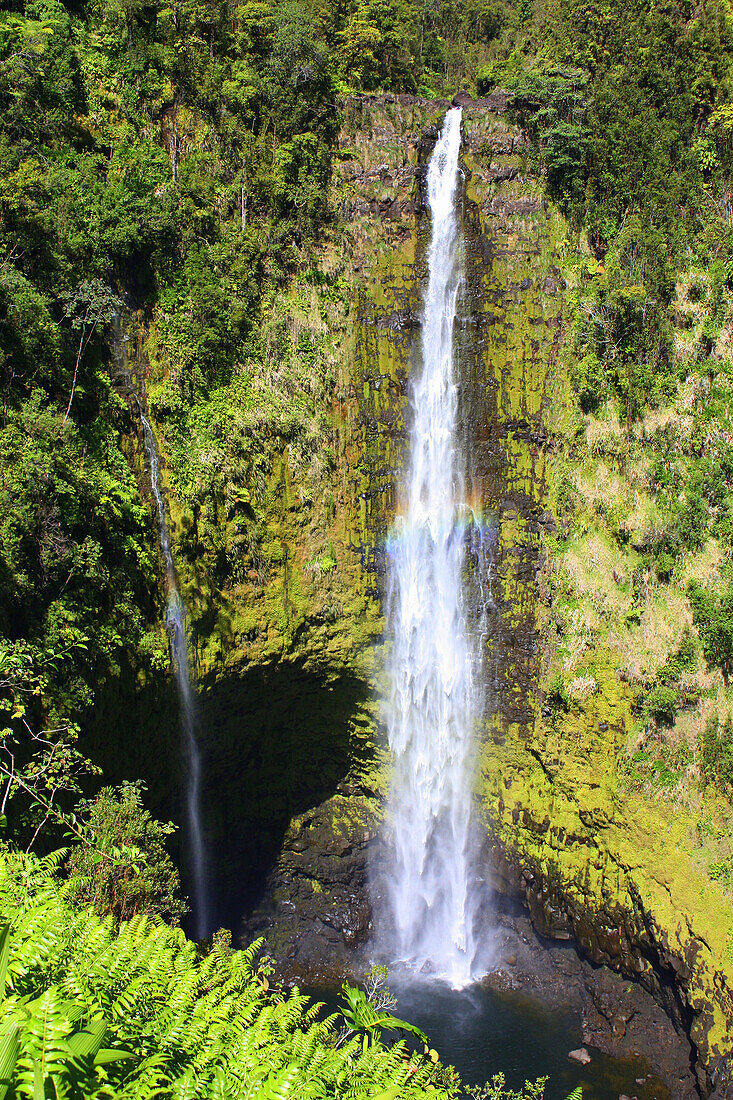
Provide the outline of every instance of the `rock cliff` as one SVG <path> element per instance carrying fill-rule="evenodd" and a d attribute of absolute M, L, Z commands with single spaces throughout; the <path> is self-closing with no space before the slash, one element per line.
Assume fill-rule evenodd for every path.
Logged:
<path fill-rule="evenodd" d="M 380 860 L 379 826 L 388 765 L 378 720 L 381 683 L 383 550 L 404 451 L 407 386 L 419 311 L 427 227 L 421 189 L 425 164 L 447 103 L 391 95 L 353 98 L 345 104 L 331 197 L 339 220 L 322 244 L 318 280 L 295 284 L 271 303 L 290 344 L 308 364 L 312 402 L 323 414 L 309 429 L 260 439 L 259 463 L 244 486 L 195 508 L 170 495 L 181 589 L 189 607 L 201 689 L 206 773 L 203 794 L 222 920 L 248 914 L 247 932 L 265 928 L 271 949 L 294 974 L 341 965 L 370 932 L 367 859 Z M 576 592 L 560 583 L 563 529 L 558 497 L 559 455 L 575 422 L 565 340 L 572 288 L 565 258 L 576 245 L 532 170 L 524 137 L 505 117 L 506 97 L 500 94 L 464 105 L 463 201 L 465 272 L 457 334 L 472 505 L 492 535 L 491 626 L 487 643 L 487 715 L 475 792 L 486 836 L 484 858 L 497 890 L 523 902 L 541 935 L 574 942 L 582 954 L 646 985 L 692 1039 L 702 1093 L 729 1082 L 733 1022 L 730 901 L 697 858 L 694 814 L 624 783 L 620 763 L 633 729 L 633 697 L 613 647 L 589 646 L 568 659 Z M 557 693 L 557 668 L 572 668 L 571 690 Z M 253 432 L 251 409 L 231 430 Z"/>

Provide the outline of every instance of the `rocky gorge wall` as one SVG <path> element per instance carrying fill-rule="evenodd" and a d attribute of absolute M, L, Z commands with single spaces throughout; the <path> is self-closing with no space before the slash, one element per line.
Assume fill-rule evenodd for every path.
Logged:
<path fill-rule="evenodd" d="M 463 200 L 464 272 L 456 330 L 461 409 L 470 503 L 491 544 L 492 570 L 485 674 L 493 737 L 500 744 L 509 730 L 530 728 L 538 699 L 541 645 L 535 626 L 537 579 L 540 573 L 541 533 L 554 525 L 546 503 L 545 444 L 562 330 L 563 286 L 560 250 L 566 234 L 561 218 L 547 206 L 540 185 L 527 174 L 524 138 L 502 118 L 506 99 L 500 95 L 464 108 Z M 384 578 L 383 543 L 395 505 L 395 487 L 404 455 L 407 384 L 417 344 L 428 220 L 424 215 L 423 171 L 447 103 L 428 103 L 407 96 L 357 99 L 347 106 L 335 186 L 352 251 L 356 307 L 353 374 L 358 402 L 348 454 L 356 473 L 362 537 L 362 562 L 378 599 Z M 344 785 L 336 798 L 293 818 L 267 892 L 265 906 L 248 928 L 267 927 L 276 954 L 298 968 L 327 970 L 346 964 L 343 948 L 365 940 L 371 927 L 366 868 L 368 857 L 378 869 L 381 850 L 379 796 L 386 782 L 379 733 L 367 785 Z M 376 695 L 379 691 L 379 644 L 372 649 Z"/>
<path fill-rule="evenodd" d="M 219 918 L 233 927 L 247 914 L 246 935 L 265 930 L 270 950 L 290 974 L 322 974 L 346 966 L 371 929 L 366 861 L 379 858 L 381 809 L 388 765 L 378 719 L 383 621 L 381 611 L 384 541 L 395 506 L 395 484 L 404 455 L 406 398 L 420 309 L 427 226 L 422 210 L 421 175 L 447 104 L 403 96 L 363 97 L 346 102 L 331 193 L 340 222 L 323 243 L 319 285 L 295 285 L 274 303 L 293 345 L 317 348 L 315 403 L 326 411 L 309 450 L 299 435 L 262 436 L 260 465 L 241 486 L 193 508 L 173 492 L 169 496 L 177 568 L 189 615 L 200 687 L 205 819 Z M 587 655 L 574 666 L 575 679 L 594 682 L 558 708 L 551 679 L 563 657 L 563 625 L 572 598 L 557 584 L 556 429 L 570 406 L 564 338 L 568 317 L 567 228 L 530 169 L 524 137 L 505 118 L 506 97 L 500 94 L 464 107 L 463 198 L 465 269 L 457 332 L 472 505 L 493 539 L 492 599 L 486 657 L 488 704 L 476 793 L 486 834 L 485 861 L 497 891 L 522 901 L 541 935 L 574 942 L 584 955 L 648 986 L 694 1043 L 701 1090 L 727 1086 L 733 1022 L 730 901 L 697 864 L 685 813 L 623 788 L 616 771 L 632 725 L 632 699 L 609 654 Z M 144 716 L 159 715 L 166 748 L 153 763 L 143 735 L 136 741 L 138 770 L 155 786 L 178 769 L 172 699 L 163 691 Z M 144 348 L 140 353 L 154 398 L 155 361 Z M 159 424 L 162 456 L 173 443 Z M 246 414 L 230 431 L 252 431 Z"/>

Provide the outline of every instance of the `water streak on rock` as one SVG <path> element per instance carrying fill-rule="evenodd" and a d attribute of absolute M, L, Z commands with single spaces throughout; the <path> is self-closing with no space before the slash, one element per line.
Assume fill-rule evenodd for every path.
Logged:
<path fill-rule="evenodd" d="M 171 645 L 172 661 L 179 693 L 187 770 L 186 797 L 186 823 L 191 871 L 194 933 L 200 940 L 211 932 L 209 924 L 206 860 L 200 809 L 201 758 L 197 737 L 198 716 L 193 688 L 186 630 L 186 611 L 178 590 L 160 476 L 159 455 L 155 438 L 150 422 L 140 406 L 145 448 L 149 463 L 152 489 L 157 508 L 160 543 L 166 572 L 167 604 L 166 620 Z"/>

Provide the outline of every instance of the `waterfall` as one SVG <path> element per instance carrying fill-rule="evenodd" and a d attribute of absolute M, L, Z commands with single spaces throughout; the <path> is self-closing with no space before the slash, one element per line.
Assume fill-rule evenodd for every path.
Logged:
<path fill-rule="evenodd" d="M 206 863 L 200 812 L 201 760 L 197 737 L 197 714 L 195 697 L 191 681 L 191 670 L 187 644 L 185 607 L 178 591 L 160 476 L 159 454 L 154 434 L 150 423 L 138 401 L 146 451 L 149 463 L 152 489 L 157 508 L 160 543 L 166 571 L 167 606 L 166 621 L 171 643 L 173 665 L 179 692 L 185 754 L 188 772 L 186 790 L 186 829 L 191 865 L 194 929 L 197 938 L 202 939 L 209 933 L 208 897 L 206 875 Z"/>
<path fill-rule="evenodd" d="M 389 950 L 393 960 L 463 985 L 471 979 L 475 953 L 474 922 L 476 899 L 472 884 L 471 845 L 474 730 L 481 711 L 477 669 L 480 645 L 468 626 L 463 583 L 469 508 L 465 502 L 463 456 L 459 453 L 453 335 L 460 278 L 460 237 L 456 201 L 462 111 L 450 109 L 428 166 L 427 187 L 432 226 L 422 320 L 422 370 L 412 387 L 409 461 L 402 489 L 402 505 L 388 541 L 388 588 L 387 617 L 392 642 L 388 666 L 391 686 L 385 718 L 395 763 L 388 808 L 393 840 L 387 886 Z"/>

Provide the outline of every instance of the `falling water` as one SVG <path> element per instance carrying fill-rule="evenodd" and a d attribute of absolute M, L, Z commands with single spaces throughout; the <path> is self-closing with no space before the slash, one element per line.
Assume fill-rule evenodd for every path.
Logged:
<path fill-rule="evenodd" d="M 457 390 L 454 374 L 453 332 L 459 284 L 459 232 L 456 197 L 461 130 L 461 109 L 450 109 L 428 166 L 427 185 L 432 227 L 422 322 L 422 372 L 413 385 L 409 464 L 403 489 L 402 515 L 397 518 L 389 543 L 388 619 L 393 639 L 389 666 L 391 690 L 387 711 L 388 736 L 396 760 L 389 805 L 394 841 L 389 880 L 389 937 L 393 959 L 461 985 L 470 981 L 476 948 L 473 929 L 475 901 L 471 870 L 472 741 L 480 709 L 476 670 L 478 646 L 468 626 L 462 582 L 466 542 L 462 456 L 457 451 Z"/>
<path fill-rule="evenodd" d="M 166 621 L 171 642 L 174 669 L 178 686 L 188 771 L 186 798 L 186 819 L 192 874 L 195 934 L 200 940 L 210 932 L 209 924 L 205 853 L 202 832 L 200 808 L 201 760 L 196 734 L 197 724 L 196 704 L 191 682 L 191 673 L 186 634 L 185 609 L 178 590 L 160 478 L 159 457 L 155 437 L 148 419 L 140 406 L 140 417 L 143 429 L 145 447 L 149 462 L 152 488 L 157 507 L 161 548 L 166 569 L 167 607 Z"/>

